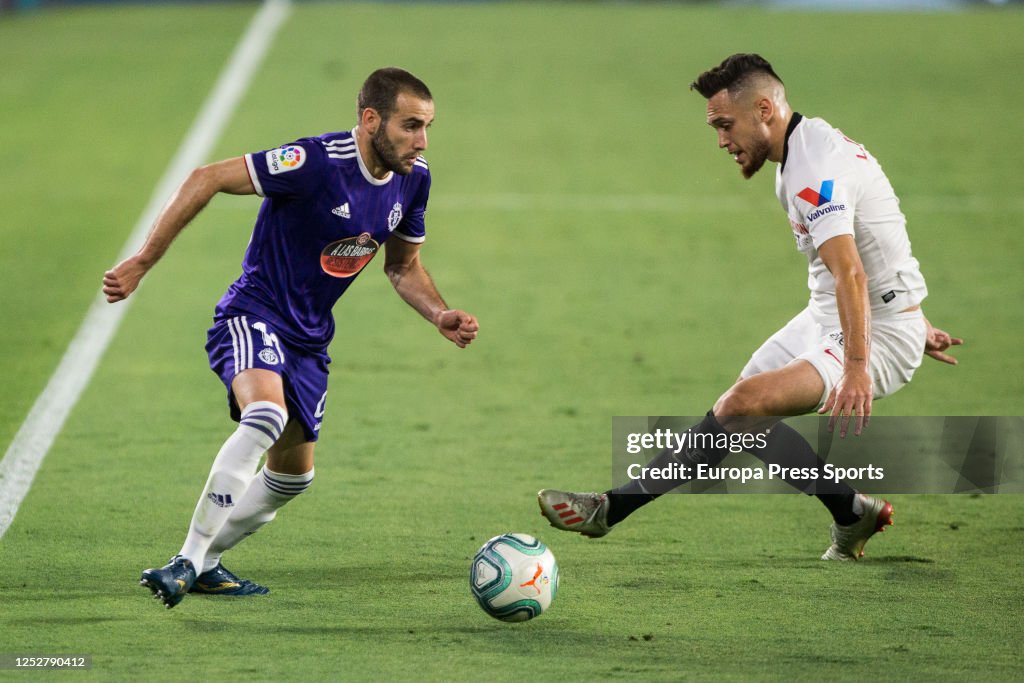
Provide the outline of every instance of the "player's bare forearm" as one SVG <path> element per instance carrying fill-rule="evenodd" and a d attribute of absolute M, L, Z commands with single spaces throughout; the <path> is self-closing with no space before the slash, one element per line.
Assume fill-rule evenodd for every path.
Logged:
<path fill-rule="evenodd" d="M 845 273 L 836 277 L 836 293 L 840 322 L 843 331 L 844 349 L 844 361 L 852 367 L 858 364 L 864 369 L 868 361 L 870 349 L 870 310 L 868 305 L 867 282 L 866 275 L 862 271 Z"/>
<path fill-rule="evenodd" d="M 424 317 L 437 327 L 440 333 L 461 348 L 465 348 L 476 338 L 479 326 L 475 317 L 461 310 L 448 308 L 419 259 L 419 245 L 396 239 L 387 241 L 384 270 L 399 296 Z"/>
<path fill-rule="evenodd" d="M 137 253 L 129 257 L 104 274 L 103 291 L 110 303 L 125 299 L 136 289 L 144 276 L 163 256 L 173 241 L 218 192 L 226 192 L 234 194 L 254 194 L 243 159 L 239 157 L 199 168 L 193 171 L 179 187 L 161 211 L 144 243 Z"/>
<path fill-rule="evenodd" d="M 407 264 L 390 264 L 385 266 L 386 273 L 397 294 L 408 304 L 428 321 L 435 322 L 437 317 L 447 306 L 426 270 L 425 270 L 417 257 Z"/>
<path fill-rule="evenodd" d="M 855 434 L 859 434 L 868 421 L 871 413 L 873 389 L 869 368 L 871 321 L 867 290 L 867 277 L 852 237 L 847 235 L 834 238 L 823 244 L 819 253 L 835 279 L 837 306 L 844 339 L 844 359 L 843 374 L 819 412 L 831 414 L 830 426 L 834 426 L 836 419 L 840 420 L 840 435 L 845 437 L 850 417 L 856 416 Z"/>

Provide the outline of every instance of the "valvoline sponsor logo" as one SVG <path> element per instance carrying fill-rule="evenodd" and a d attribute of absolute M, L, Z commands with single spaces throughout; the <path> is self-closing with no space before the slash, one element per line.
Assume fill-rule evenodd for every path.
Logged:
<path fill-rule="evenodd" d="M 831 213 L 846 211 L 846 204 L 831 204 L 834 186 L 834 179 L 823 180 L 819 190 L 816 191 L 809 187 L 806 187 L 797 194 L 797 197 L 817 208 L 806 215 L 807 222 L 812 222 L 821 217 Z"/>

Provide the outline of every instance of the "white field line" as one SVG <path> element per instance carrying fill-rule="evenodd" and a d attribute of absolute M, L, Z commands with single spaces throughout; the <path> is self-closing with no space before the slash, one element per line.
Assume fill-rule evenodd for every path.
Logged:
<path fill-rule="evenodd" d="M 0 462 L 0 539 L 5 534 L 29 489 L 38 469 L 71 411 L 87 386 L 100 359 L 108 346 L 132 299 L 110 305 L 99 292 L 54 373 L 33 406 Z M 266 0 L 254 17 L 153 193 L 120 254 L 118 261 L 138 250 L 164 203 L 191 170 L 206 161 L 205 156 L 219 138 L 267 51 L 273 37 L 289 15 L 291 7 L 289 0 Z"/>

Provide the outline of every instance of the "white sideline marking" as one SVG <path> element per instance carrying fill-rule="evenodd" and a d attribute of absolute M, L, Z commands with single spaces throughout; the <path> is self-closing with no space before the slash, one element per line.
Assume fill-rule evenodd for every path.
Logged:
<path fill-rule="evenodd" d="M 8 448 L 0 464 L 0 539 L 6 533 L 42 462 L 70 412 L 87 386 L 96 367 L 133 299 L 110 305 L 100 292 L 90 307 L 84 320 L 55 371 Z M 274 35 L 290 13 L 290 0 L 266 0 L 254 17 L 152 195 L 148 205 L 140 217 L 119 256 L 119 261 L 137 251 L 164 203 L 188 173 L 206 160 L 206 155 L 221 134 L 264 56 Z"/>

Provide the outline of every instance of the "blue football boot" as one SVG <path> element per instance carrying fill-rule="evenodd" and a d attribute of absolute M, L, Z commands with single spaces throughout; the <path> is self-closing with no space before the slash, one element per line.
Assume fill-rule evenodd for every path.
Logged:
<path fill-rule="evenodd" d="M 233 596 L 264 595 L 270 592 L 268 588 L 251 581 L 237 577 L 218 562 L 216 567 L 200 574 L 190 588 L 189 592 L 203 594 Z"/>
<path fill-rule="evenodd" d="M 160 599 L 168 609 L 177 605 L 185 596 L 196 580 L 196 571 L 191 561 L 181 556 L 174 556 L 168 564 L 159 569 L 148 569 L 143 572 L 140 579 L 140 584 L 150 589 L 153 593 L 155 598 Z"/>

